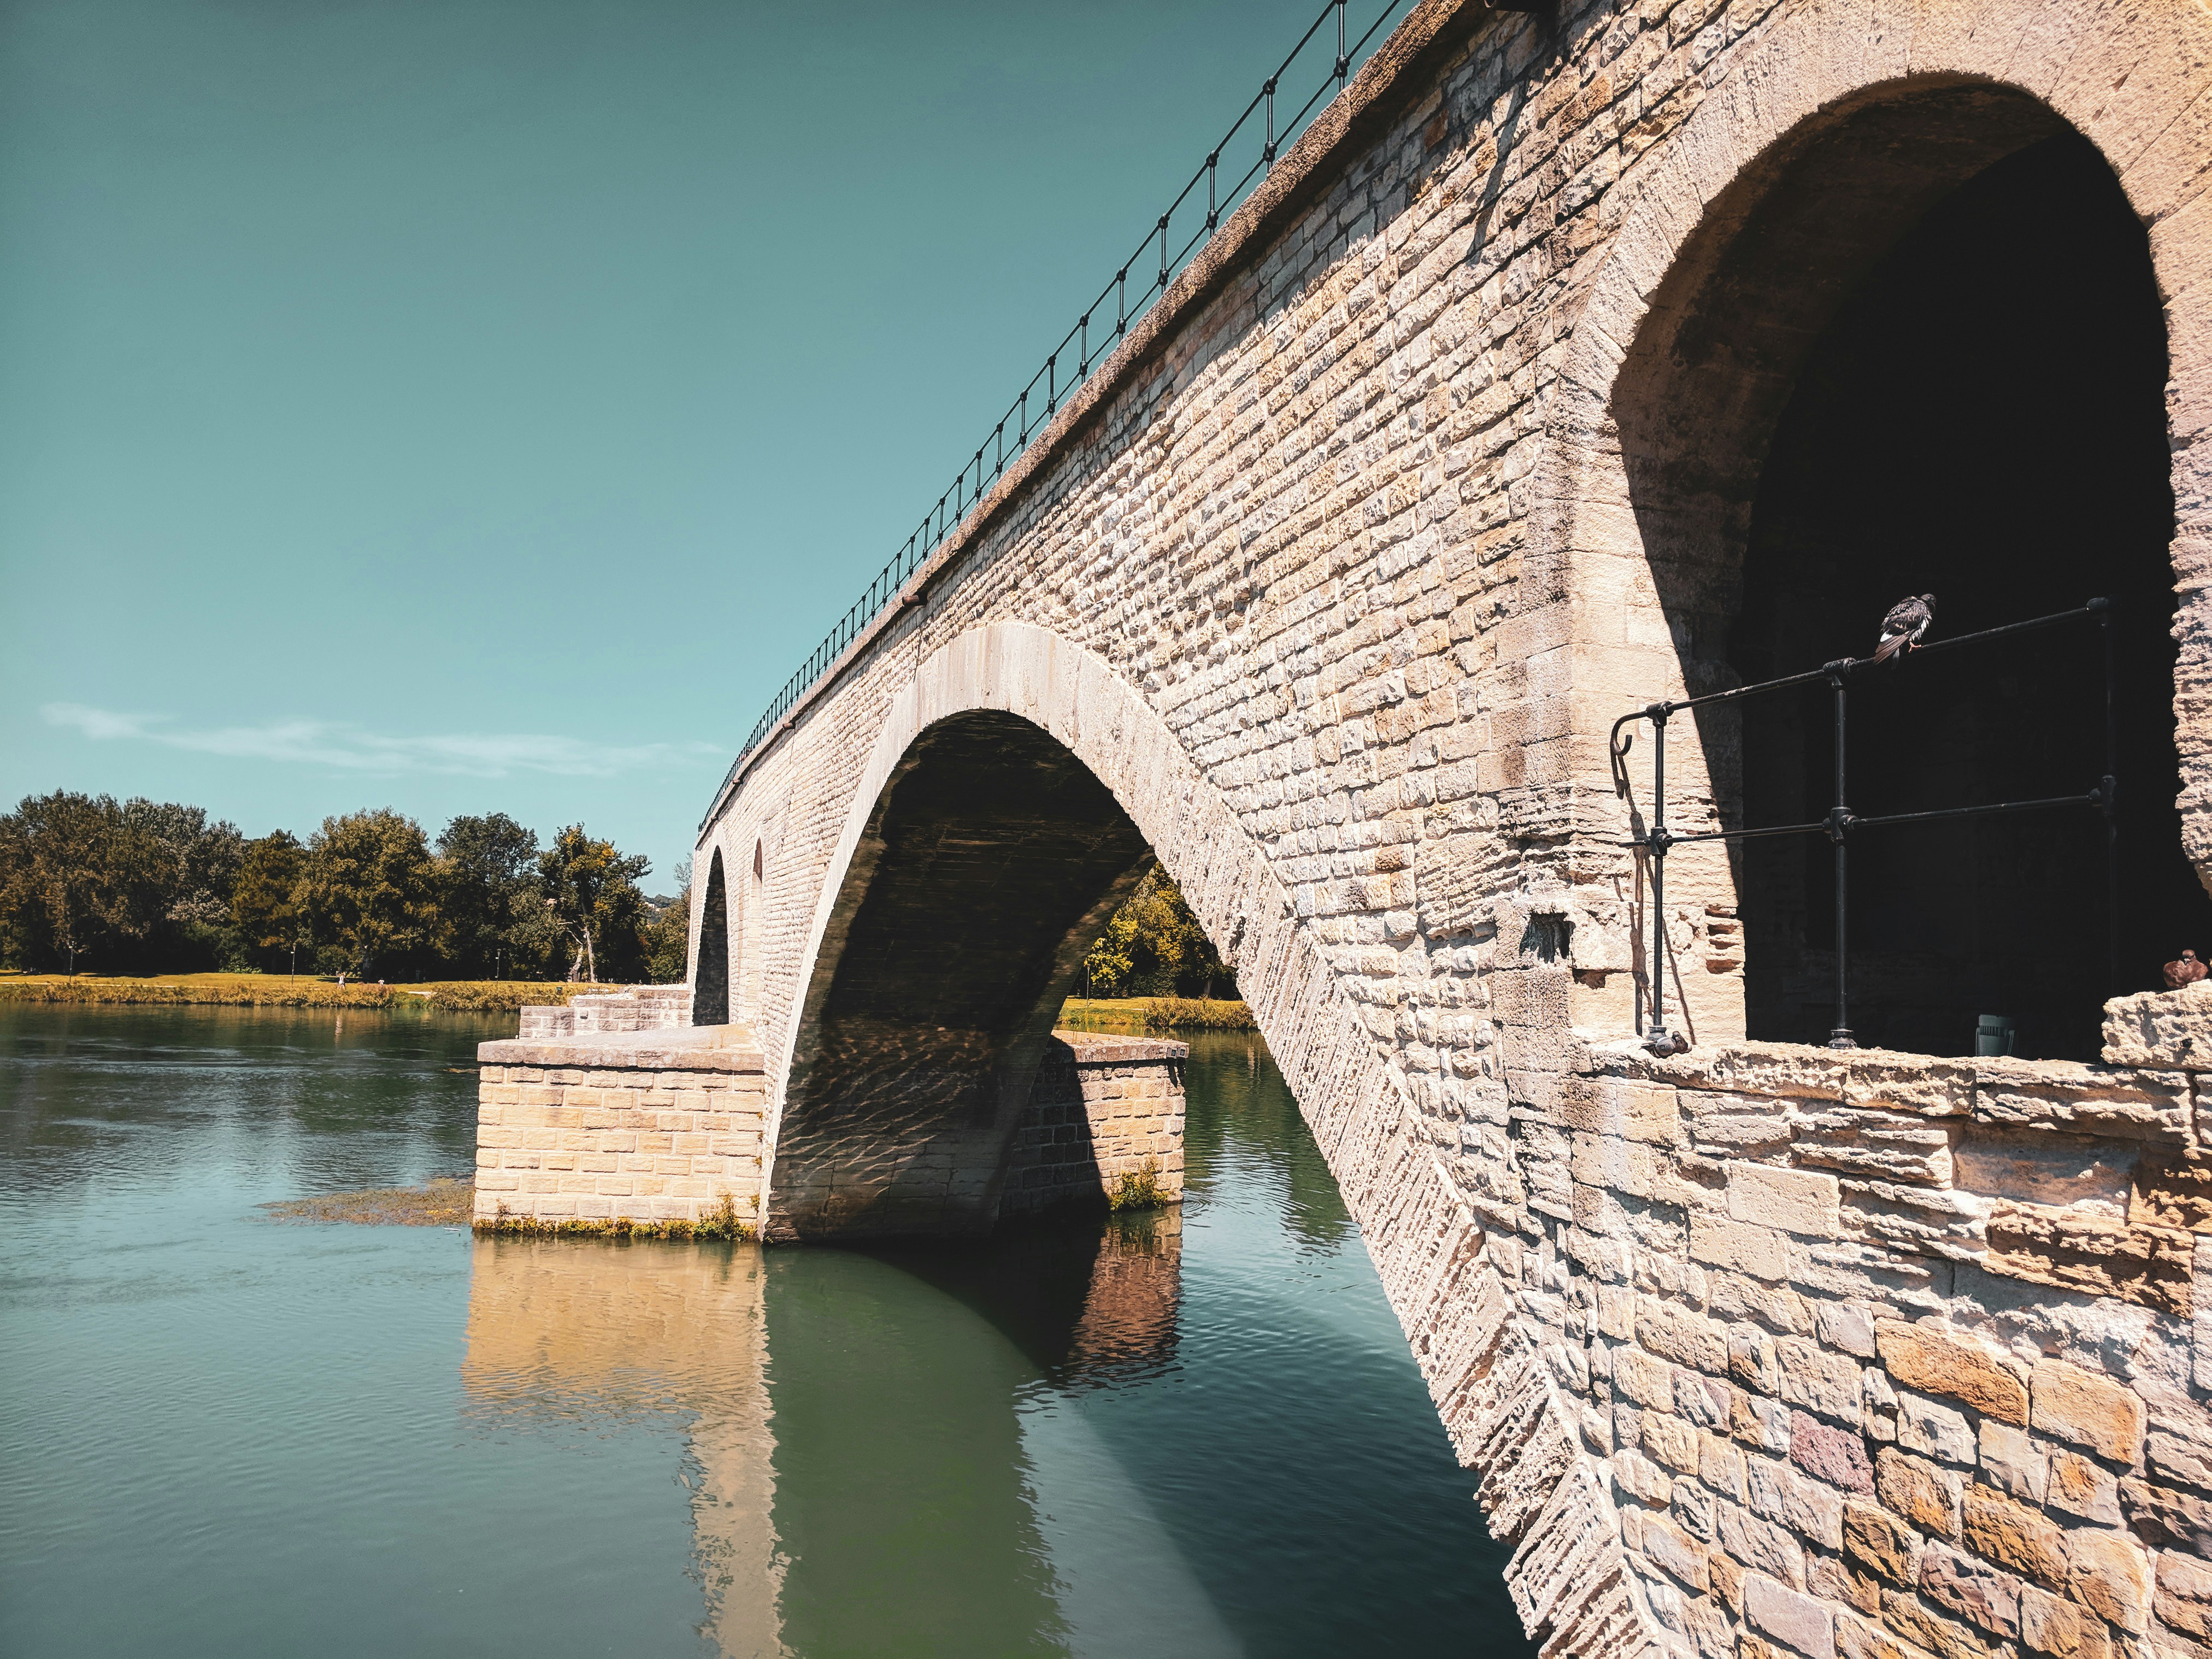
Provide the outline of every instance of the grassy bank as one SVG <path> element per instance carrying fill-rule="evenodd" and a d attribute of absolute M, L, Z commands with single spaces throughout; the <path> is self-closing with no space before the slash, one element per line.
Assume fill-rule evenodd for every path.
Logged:
<path fill-rule="evenodd" d="M 1200 1030 L 1247 1030 L 1257 1029 L 1248 1006 L 1241 1000 L 1169 997 L 1108 1000 L 1069 999 L 1063 1006 L 1061 1022 L 1079 1029 L 1095 1024 L 1119 1027 L 1133 1026 L 1150 1032 Z"/>
<path fill-rule="evenodd" d="M 511 1012 L 523 1006 L 564 1005 L 574 995 L 618 991 L 625 988 L 605 984 L 512 981 L 439 981 L 398 985 L 349 982 L 341 987 L 333 980 L 308 975 L 213 973 L 138 977 L 0 973 L 0 1001 L 58 1003 L 406 1009 L 459 1012 Z"/>

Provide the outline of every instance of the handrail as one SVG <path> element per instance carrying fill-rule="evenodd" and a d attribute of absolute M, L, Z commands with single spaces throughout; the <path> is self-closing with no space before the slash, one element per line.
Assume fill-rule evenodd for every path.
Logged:
<path fill-rule="evenodd" d="M 1651 859 L 1654 963 L 1647 1046 L 1661 1054 L 1677 1052 L 1686 1044 L 1665 1029 L 1664 1010 L 1667 959 L 1663 861 L 1674 845 L 1824 833 L 1832 842 L 1835 872 L 1836 950 L 1835 1016 L 1828 1046 L 1840 1050 L 1857 1048 L 1848 1016 L 1848 836 L 1861 830 L 2087 805 L 2100 809 L 2106 819 L 2108 975 L 2118 988 L 2117 753 L 2113 604 L 2097 597 L 2078 608 L 1935 641 L 1907 651 L 1884 665 L 1885 675 L 1929 655 L 2070 623 L 2094 620 L 2102 630 L 2106 691 L 2106 770 L 2097 787 L 2081 793 L 1867 817 L 1853 813 L 1846 803 L 1846 683 L 1850 674 L 1877 661 L 1873 658 L 1842 658 L 1808 671 L 1690 698 L 1657 701 L 1617 718 L 1608 735 L 1608 757 L 1616 792 L 1629 799 L 1632 823 L 1635 801 L 1626 764 L 1635 735 L 1622 729 L 1638 720 L 1650 720 L 1654 732 L 1653 815 L 1650 825 L 1620 844 L 1641 849 Z M 1816 822 L 1676 835 L 1665 827 L 1665 737 L 1668 720 L 1676 714 L 1824 681 L 1832 688 L 1834 716 L 1833 804 L 1826 817 Z M 1644 1005 L 1639 995 L 1636 1014 L 1641 1019 Z"/>
<path fill-rule="evenodd" d="M 753 727 L 709 803 L 709 820 L 751 754 L 870 623 L 895 601 L 915 603 L 902 590 L 1048 423 L 1062 402 L 1087 380 L 1136 321 L 1152 308 L 1321 109 L 1341 92 L 1386 24 L 1413 9 L 1417 0 L 1384 0 L 1363 33 L 1347 40 L 1347 0 L 1329 1 L 1170 204 L 1052 350 L 898 551 L 781 687 Z M 1326 58 L 1321 82 L 1297 110 L 1282 118 L 1276 103 L 1282 82 L 1319 36 Z M 1222 162 L 1241 136 L 1255 153 L 1243 171 L 1224 186 Z M 1133 271 L 1146 283 L 1133 298 L 1127 281 Z M 1177 240 L 1177 215 L 1197 227 Z M 1073 349 L 1073 374 L 1061 368 Z M 1090 337 L 1094 319 L 1101 337 Z M 1204 214 L 1197 214 L 1203 185 Z"/>

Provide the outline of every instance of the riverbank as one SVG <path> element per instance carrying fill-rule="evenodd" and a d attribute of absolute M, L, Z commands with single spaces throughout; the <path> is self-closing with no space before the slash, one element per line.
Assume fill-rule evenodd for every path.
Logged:
<path fill-rule="evenodd" d="M 1255 1030 L 1256 1024 L 1248 1006 L 1241 1000 L 1166 997 L 1126 999 L 1068 999 L 1062 1009 L 1061 1022 L 1080 1030 L 1091 1023 L 1120 1028 L 1133 1027 L 1152 1032 L 1182 1030 Z"/>
<path fill-rule="evenodd" d="M 408 984 L 337 983 L 335 980 L 310 975 L 212 973 L 143 976 L 0 973 L 0 1001 L 71 1004 L 362 1008 L 487 1013 L 512 1012 L 524 1006 L 565 1005 L 576 995 L 617 993 L 627 988 L 611 984 L 510 981 L 438 981 Z"/>
<path fill-rule="evenodd" d="M 407 984 L 346 983 L 319 976 L 228 973 L 148 975 L 45 975 L 0 972 L 0 1001 L 65 1004 L 358 1008 L 487 1013 L 512 1012 L 525 1006 L 563 1006 L 578 995 L 617 993 L 628 988 L 604 982 L 434 981 Z M 1091 1025 L 1158 1032 L 1184 1030 L 1249 1030 L 1256 1028 L 1250 1010 L 1241 1000 L 1168 998 L 1068 999 L 1061 1020 L 1079 1029 Z"/>

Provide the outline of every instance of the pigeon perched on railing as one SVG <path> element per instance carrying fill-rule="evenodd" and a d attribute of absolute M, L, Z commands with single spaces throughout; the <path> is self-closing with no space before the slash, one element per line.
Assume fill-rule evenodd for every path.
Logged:
<path fill-rule="evenodd" d="M 2179 960 L 2164 963 L 2162 971 L 2166 984 L 2170 988 L 2179 988 L 2206 979 L 2212 970 L 2204 962 L 2199 960 L 2193 950 L 2185 948 Z"/>
<path fill-rule="evenodd" d="M 1900 651 L 1916 647 L 1932 622 L 1933 594 L 1923 594 L 1906 599 L 1892 607 L 1883 619 L 1880 641 L 1873 659 L 1876 662 L 1885 661 Z"/>

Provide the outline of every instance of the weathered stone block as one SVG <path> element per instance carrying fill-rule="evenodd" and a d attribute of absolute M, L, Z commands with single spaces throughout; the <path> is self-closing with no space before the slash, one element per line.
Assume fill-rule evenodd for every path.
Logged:
<path fill-rule="evenodd" d="M 1998 1489 L 2039 1505 L 2045 1502 L 2048 1477 L 2048 1454 L 2046 1449 L 2020 1429 L 1987 1417 L 1979 1424 L 1978 1447 L 1981 1473 Z"/>
<path fill-rule="evenodd" d="M 1733 1220 L 1815 1237 L 1832 1238 L 1839 1235 L 1839 1191 L 1835 1177 L 1826 1174 L 1732 1160 L 1727 1165 L 1726 1202 Z"/>
<path fill-rule="evenodd" d="M 2195 1641 L 2212 1645 L 2212 1565 L 2169 1550 L 2159 1558 L 2152 1610 L 2161 1625 Z"/>
<path fill-rule="evenodd" d="M 2149 1559 L 2136 1540 L 2124 1534 L 2076 1530 L 2068 1539 L 2070 1594 L 2111 1624 L 2139 1635 L 2148 1629 L 2152 1582 Z"/>
<path fill-rule="evenodd" d="M 2103 1624 L 2077 1603 L 2065 1601 L 2030 1585 L 2022 1588 L 2020 1610 L 2021 1641 L 2028 1649 L 2063 1659 L 2107 1659 L 2111 1644 Z"/>
<path fill-rule="evenodd" d="M 2036 1364 L 2031 1375 L 2033 1427 L 2094 1451 L 2101 1456 L 2131 1467 L 2141 1457 L 2146 1416 L 2141 1398 L 2120 1384 L 2059 1361 L 2047 1359 Z"/>
<path fill-rule="evenodd" d="M 1782 1235 L 1773 1230 L 1693 1212 L 1690 1218 L 1689 1253 L 1693 1261 L 1744 1273 L 1758 1279 L 1778 1281 L 1786 1277 L 1788 1270 L 1787 1244 Z"/>
<path fill-rule="evenodd" d="M 1843 1503 L 1838 1493 L 1802 1476 L 1785 1465 L 1753 1456 L 1747 1461 L 1749 1506 L 1754 1514 L 1787 1527 L 1796 1534 L 1832 1551 L 1840 1548 Z"/>
<path fill-rule="evenodd" d="M 1955 1540 L 1960 1537 L 1960 1515 L 1963 1482 L 1959 1475 L 1916 1457 L 1884 1446 L 1875 1455 L 1875 1492 L 1883 1506 L 1922 1532 Z"/>
<path fill-rule="evenodd" d="M 1833 1659 L 1835 1650 L 1833 1614 L 1827 1606 L 1761 1573 L 1747 1574 L 1743 1585 L 1744 1619 L 1752 1628 L 1809 1659 Z"/>
<path fill-rule="evenodd" d="M 1939 1544 L 1930 1543 L 1922 1556 L 1920 1591 L 1936 1605 L 2000 1638 L 2018 1635 L 2021 1581 L 2008 1573 Z"/>
<path fill-rule="evenodd" d="M 2145 993 L 2112 999 L 2105 1005 L 2103 1038 L 2105 1061 L 2114 1066 L 2183 1068 L 2212 1071 L 2212 981 L 2202 981 L 2181 989 Z"/>
<path fill-rule="evenodd" d="M 1977 1060 L 1974 1115 L 1978 1121 L 2091 1135 L 2142 1139 L 2185 1146 L 2190 1139 L 2191 1097 L 2188 1077 L 2178 1072 L 2114 1071 L 2062 1061 L 1985 1059 Z"/>
<path fill-rule="evenodd" d="M 2064 1589 L 2069 1571 L 2064 1531 L 2039 1511 L 1978 1482 L 1966 1489 L 1962 1510 L 1962 1535 L 1966 1544 L 1982 1556 L 2002 1564 L 2054 1589 Z"/>
<path fill-rule="evenodd" d="M 1925 1455 L 1943 1462 L 1971 1468 L 1977 1461 L 1976 1433 L 1961 1413 L 1908 1390 L 1897 1395 L 1896 1443 L 1901 1449 Z"/>
<path fill-rule="evenodd" d="M 1846 1558 L 1896 1584 L 1910 1587 L 1917 1583 L 1918 1552 L 1921 1541 L 1917 1534 L 1879 1508 L 1866 1503 L 1846 1503 L 1842 1517 L 1842 1549 Z"/>
<path fill-rule="evenodd" d="M 2034 1206 L 2001 1202 L 1993 1207 L 1985 1229 L 1990 1249 L 1984 1265 L 1992 1273 L 2100 1295 L 2112 1296 L 2183 1317 L 2191 1314 L 2194 1235 L 2184 1231 L 2141 1224 L 2131 1225 Z"/>
<path fill-rule="evenodd" d="M 1924 1393 L 1961 1400 L 1984 1413 L 2021 1426 L 2027 1425 L 2029 1397 L 2021 1364 L 1982 1339 L 1934 1324 L 1883 1321 L 1877 1322 L 1877 1349 L 1885 1367 L 1898 1382 Z"/>
<path fill-rule="evenodd" d="M 1825 1425 L 1801 1411 L 1793 1417 L 1790 1456 L 1792 1462 L 1815 1477 L 1849 1492 L 1870 1492 L 1873 1489 L 1872 1468 L 1862 1436 Z"/>

